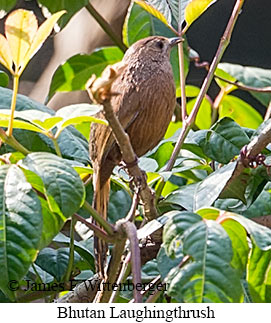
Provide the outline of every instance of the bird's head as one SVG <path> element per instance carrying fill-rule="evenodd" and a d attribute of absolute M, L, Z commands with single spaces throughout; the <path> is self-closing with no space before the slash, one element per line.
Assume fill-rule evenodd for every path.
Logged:
<path fill-rule="evenodd" d="M 161 36 L 152 36 L 145 38 L 138 41 L 131 46 L 127 51 L 125 55 L 126 57 L 137 56 L 137 57 L 141 56 L 149 56 L 154 58 L 165 57 L 169 57 L 171 49 L 175 45 L 179 43 L 184 40 L 180 37 L 170 38 L 168 38 Z"/>

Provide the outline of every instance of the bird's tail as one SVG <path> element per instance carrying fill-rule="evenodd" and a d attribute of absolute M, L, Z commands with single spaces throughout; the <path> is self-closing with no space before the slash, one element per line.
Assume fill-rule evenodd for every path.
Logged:
<path fill-rule="evenodd" d="M 101 188 L 100 183 L 100 175 L 98 171 L 97 177 L 94 177 L 94 191 L 93 206 L 98 213 L 105 219 L 107 219 L 107 210 L 109 198 L 110 190 L 110 180 L 109 178 Z M 100 239 L 94 235 L 94 250 L 96 262 L 96 270 L 103 279 L 105 276 L 106 259 L 108 247 L 106 242 Z"/>

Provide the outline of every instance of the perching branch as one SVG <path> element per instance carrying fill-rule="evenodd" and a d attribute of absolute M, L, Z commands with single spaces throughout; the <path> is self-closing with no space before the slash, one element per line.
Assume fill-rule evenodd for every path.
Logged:
<path fill-rule="evenodd" d="M 155 196 L 147 184 L 145 175 L 136 163 L 137 157 L 132 146 L 128 135 L 123 128 L 120 122 L 113 111 L 110 101 L 111 93 L 111 84 L 115 79 L 119 71 L 114 69 L 111 65 L 104 72 L 101 78 L 100 78 L 95 81 L 91 81 L 91 87 L 87 89 L 91 99 L 95 98 L 97 102 L 103 105 L 105 118 L 107 120 L 122 154 L 123 161 L 128 165 L 130 165 L 127 171 L 131 178 L 132 178 L 136 188 L 139 192 L 140 197 L 143 203 L 146 219 L 151 220 L 157 218 L 157 212 L 155 206 Z M 91 90 L 95 88 L 95 93 Z"/>

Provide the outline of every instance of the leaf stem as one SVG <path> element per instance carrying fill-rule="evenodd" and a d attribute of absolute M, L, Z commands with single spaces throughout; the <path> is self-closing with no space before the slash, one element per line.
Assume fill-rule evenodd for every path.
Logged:
<path fill-rule="evenodd" d="M 56 138 L 52 138 L 52 139 L 56 153 L 58 156 L 62 158 L 62 156 L 61 151 Z"/>
<path fill-rule="evenodd" d="M 128 49 L 127 48 L 118 35 L 114 32 L 109 24 L 92 5 L 91 3 L 88 3 L 85 7 L 88 11 L 98 23 L 105 32 L 118 47 L 124 52 Z"/>
<path fill-rule="evenodd" d="M 110 223 L 109 223 L 104 219 L 102 217 L 86 200 L 83 205 L 84 209 L 86 210 L 90 213 L 97 223 L 99 223 L 109 235 L 113 235 L 114 231 L 114 230 Z"/>
<path fill-rule="evenodd" d="M 67 271 L 65 277 L 65 282 L 67 282 L 70 278 L 72 271 L 74 263 L 74 229 L 77 219 L 73 216 L 71 217 L 70 228 L 70 232 L 69 255 L 69 260 L 67 268 Z"/>
<path fill-rule="evenodd" d="M 0 129 L 0 139 L 6 144 L 7 144 L 13 148 L 17 151 L 21 152 L 22 154 L 27 155 L 31 152 L 28 150 L 17 141 L 14 136 L 12 136 L 8 137 L 5 131 L 1 128 Z"/>
<path fill-rule="evenodd" d="M 20 75 L 14 74 L 13 79 L 13 92 L 12 96 L 11 107 L 10 106 L 11 111 L 9 123 L 7 132 L 7 136 L 10 137 L 12 136 L 13 129 L 14 111 L 15 113 L 16 103 L 17 95 L 18 91 L 19 81 L 19 76 Z"/>

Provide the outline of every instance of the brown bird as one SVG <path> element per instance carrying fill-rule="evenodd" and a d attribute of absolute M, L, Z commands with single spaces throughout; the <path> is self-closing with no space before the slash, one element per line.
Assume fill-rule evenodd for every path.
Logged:
<path fill-rule="evenodd" d="M 181 38 L 168 38 L 157 36 L 152 36 L 138 41 L 131 46 L 126 52 L 120 64 L 122 67 L 119 76 L 113 81 L 111 89 L 112 93 L 117 93 L 117 95 L 112 96 L 110 101 L 113 109 L 125 130 L 128 134 L 135 153 L 139 157 L 143 155 L 156 146 L 163 137 L 170 122 L 172 117 L 176 102 L 175 91 L 175 86 L 172 69 L 170 62 L 170 51 L 173 46 L 181 41 Z M 93 124 L 91 129 L 90 142 L 90 156 L 93 164 L 94 174 L 93 182 L 94 184 L 94 199 L 93 206 L 105 219 L 107 216 L 107 207 L 110 189 L 110 176 L 114 167 L 120 163 L 122 159 L 121 153 L 110 128 L 100 124 Z M 101 241 L 96 239 L 94 245 L 97 267 L 97 269 L 103 277 L 106 253 L 106 249 L 105 244 Z"/>

